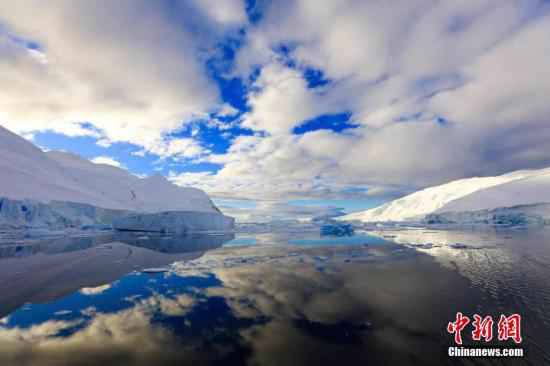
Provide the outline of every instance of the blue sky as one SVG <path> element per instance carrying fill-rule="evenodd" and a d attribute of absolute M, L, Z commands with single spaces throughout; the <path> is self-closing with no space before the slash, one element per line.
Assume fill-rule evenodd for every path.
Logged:
<path fill-rule="evenodd" d="M 320 3 L 312 1 L 173 0 L 120 2 L 99 8 L 88 2 L 59 0 L 48 4 L 31 0 L 0 5 L 0 73 L 5 92 L 0 98 L 0 124 L 45 148 L 71 151 L 96 162 L 115 164 L 139 176 L 161 174 L 181 185 L 191 185 L 205 190 L 227 210 L 278 211 L 293 215 L 342 208 L 349 212 L 373 207 L 393 198 L 427 186 L 476 175 L 493 175 L 524 168 L 536 168 L 550 165 L 548 106 L 550 51 L 545 38 L 550 31 L 549 3 L 537 0 L 456 2 L 410 1 L 391 8 L 375 2 L 349 0 Z"/>

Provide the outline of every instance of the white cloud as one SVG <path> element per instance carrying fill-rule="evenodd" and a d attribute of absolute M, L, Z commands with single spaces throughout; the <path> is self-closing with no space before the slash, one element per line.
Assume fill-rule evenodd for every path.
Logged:
<path fill-rule="evenodd" d="M 188 159 L 197 157 L 207 152 L 197 141 L 191 138 L 174 138 L 169 140 L 164 140 L 154 145 L 149 146 L 148 151 L 161 157 L 162 158 L 170 157 L 179 158 L 188 158 Z"/>
<path fill-rule="evenodd" d="M 227 154 L 209 158 L 225 165 L 210 181 L 219 181 L 217 187 L 233 187 L 240 192 L 257 192 L 255 196 L 310 195 L 334 193 L 353 185 L 368 188 L 370 193 L 408 190 L 465 176 L 497 174 L 517 169 L 547 166 L 550 162 L 550 147 L 546 142 L 550 134 L 547 118 L 550 106 L 545 99 L 550 90 L 549 76 L 550 49 L 544 37 L 550 32 L 549 6 L 539 1 L 480 1 L 452 3 L 417 0 L 390 7 L 382 2 L 326 1 L 321 8 L 316 2 L 302 0 L 269 5 L 260 23 L 248 32 L 247 44 L 239 52 L 234 71 L 235 75 L 247 76 L 256 68 L 262 70 L 248 97 L 251 110 L 243 119 L 243 125 L 269 135 L 262 137 L 237 138 Z M 303 120 L 338 111 L 352 111 L 352 121 L 362 126 L 343 135 L 330 132 L 306 134 L 300 137 L 286 135 Z M 332 83 L 321 88 L 309 89 L 301 73 L 305 67 L 319 68 Z M 282 66 L 285 57 L 273 51 L 282 44 L 289 44 L 290 56 L 297 64 L 296 69 Z"/>
<path fill-rule="evenodd" d="M 207 14 L 209 18 L 214 20 L 219 23 L 227 25 L 244 25 L 247 21 L 247 16 L 244 7 L 243 1 L 239 0 L 226 0 L 222 1 L 214 0 L 192 0 L 193 4 L 204 13 Z"/>
<path fill-rule="evenodd" d="M 274 61 L 263 68 L 259 77 L 254 84 L 252 90 L 248 96 L 248 102 L 251 108 L 251 112 L 244 116 L 242 126 L 257 130 L 266 131 L 272 134 L 289 134 L 293 128 L 305 121 L 321 114 L 333 112 L 337 110 L 335 103 L 323 97 L 321 89 L 309 89 L 306 82 L 301 73 Z"/>
<path fill-rule="evenodd" d="M 178 174 L 172 171 L 169 174 L 169 179 L 173 182 L 179 185 L 184 186 L 204 186 L 208 184 L 208 180 L 214 176 L 214 174 L 210 172 L 186 172 Z M 213 186 L 209 188 L 214 188 Z"/>
<path fill-rule="evenodd" d="M 61 0 L 46 4 L 40 1 L 26 0 L 0 4 L 0 18 L 5 27 L 0 34 L 0 82 L 9 93 L 1 93 L 0 123 L 18 133 L 50 130 L 72 136 L 92 136 L 101 139 L 102 143 L 129 142 L 142 146 L 147 150 L 154 149 L 163 142 L 163 135 L 173 131 L 193 116 L 208 110 L 218 103 L 218 91 L 209 79 L 205 68 L 198 59 L 199 48 L 208 44 L 208 38 L 192 36 L 185 26 L 185 19 L 194 16 L 187 9 L 171 8 L 167 1 L 127 1 L 107 2 L 100 6 L 84 1 L 67 1 Z M 8 34 L 37 42 L 41 47 L 40 51 L 31 51 L 11 39 Z M 89 121 L 96 130 L 83 127 L 81 121 Z M 36 59 L 38 54 L 47 62 Z"/>
<path fill-rule="evenodd" d="M 105 156 L 98 156 L 90 160 L 92 162 L 96 164 L 100 164 L 109 165 L 119 168 L 123 168 L 124 167 L 120 162 L 115 159 L 111 157 Z"/>
<path fill-rule="evenodd" d="M 463 87 L 445 92 L 433 98 L 430 107 L 436 111 L 464 124 L 478 125 L 483 128 L 506 127 L 528 122 L 537 122 L 547 124 L 547 114 L 550 108 L 546 96 L 550 91 L 550 45 L 546 40 L 550 27 L 550 16 L 528 25 L 507 40 L 485 53 L 473 63 L 466 66 L 463 71 L 469 81 Z"/>
<path fill-rule="evenodd" d="M 205 190 L 218 197 L 239 197 L 261 199 L 274 199 L 282 197 L 297 197 L 305 195 L 330 197 L 345 187 L 345 180 L 336 179 L 338 168 L 338 161 L 345 152 L 345 145 L 350 143 L 356 138 L 352 135 L 344 135 L 326 131 L 317 131 L 298 136 L 285 134 L 264 137 L 254 136 L 241 136 L 236 139 L 226 154 L 208 156 L 207 161 L 224 165 L 218 173 L 191 173 L 171 174 L 170 179 L 178 185 L 192 185 Z"/>
<path fill-rule="evenodd" d="M 539 0 L 485 0 L 462 2 L 407 1 L 393 7 L 384 2 L 351 0 L 318 2 L 307 0 L 263 2 L 264 13 L 257 23 L 249 24 L 241 1 L 229 1 L 221 3 L 194 1 L 178 3 L 172 15 L 162 2 L 114 2 L 99 8 L 84 2 L 56 1 L 54 7 L 27 1 L 0 5 L 0 16 L 10 32 L 38 42 L 43 47 L 34 53 L 4 35 L 0 37 L 0 83 L 11 90 L 1 96 L 0 123 L 22 134 L 51 129 L 71 136 L 84 135 L 96 137 L 102 147 L 121 140 L 139 145 L 143 149 L 132 154 L 140 156 L 148 154 L 221 164 L 219 172 L 172 174 L 170 178 L 179 184 L 197 186 L 222 197 L 277 198 L 284 196 L 344 196 L 350 187 L 368 188 L 367 195 L 404 191 L 465 176 L 497 174 L 512 170 L 550 165 L 550 126 L 547 120 L 550 110 L 546 97 L 550 92 L 550 50 L 546 38 L 550 31 L 550 6 Z M 228 125 L 215 117 L 235 117 L 239 112 L 221 100 L 200 59 L 204 53 L 215 52 L 214 37 L 246 27 L 244 45 L 238 52 L 231 76 L 241 76 L 246 84 L 249 111 Z M 193 138 L 172 137 L 193 116 L 223 130 L 237 124 L 252 129 L 256 135 L 235 137 L 227 153 L 215 155 Z M 292 136 L 292 130 L 306 120 L 323 114 L 348 112 L 359 128 L 338 133 L 327 130 Z M 311 89 L 302 72 L 308 68 L 319 69 L 331 83 Z M 274 51 L 287 44 L 288 55 Z M 198 25 L 196 14 L 207 18 Z M 80 122 L 89 120 L 94 128 Z"/>

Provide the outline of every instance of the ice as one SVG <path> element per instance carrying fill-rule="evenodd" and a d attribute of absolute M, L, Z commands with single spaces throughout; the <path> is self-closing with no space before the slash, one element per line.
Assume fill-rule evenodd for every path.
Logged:
<path fill-rule="evenodd" d="M 113 222 L 114 229 L 124 231 L 137 231 L 167 233 L 179 233 L 205 231 L 226 231 L 234 229 L 234 218 L 215 213 L 184 211 L 178 212 L 168 212 L 152 214 L 135 214 L 115 219 Z"/>
<path fill-rule="evenodd" d="M 233 228 L 233 219 L 223 215 L 213 203 L 205 192 L 194 188 L 176 186 L 160 175 L 143 178 L 138 178 L 126 170 L 107 165 L 93 163 L 76 155 L 64 152 L 54 151 L 44 152 L 28 141 L 0 126 L 0 170 L 2 174 L 0 181 L 0 227 L 18 229 L 37 229 L 60 230 L 71 228 L 94 230 L 102 230 L 109 229 L 114 220 L 130 215 L 125 221 L 116 221 L 123 225 L 129 225 L 133 228 L 139 228 L 137 218 L 141 217 L 147 225 L 157 225 L 160 230 L 181 232 L 192 229 L 205 230 L 224 230 Z M 184 226 L 168 228 L 170 224 Z M 177 214 L 165 212 L 186 212 Z"/>
<path fill-rule="evenodd" d="M 435 225 L 487 225 L 505 227 L 541 226 L 549 223 L 550 215 L 550 204 L 537 204 L 533 205 L 523 205 L 512 207 L 506 207 L 489 210 L 468 211 L 460 212 L 444 212 L 427 215 L 424 221 L 426 224 Z"/>
<path fill-rule="evenodd" d="M 56 151 L 44 152 L 26 140 L 0 126 L 0 170 L 2 174 L 0 181 L 0 197 L 20 200 L 29 199 L 45 203 L 56 201 L 81 203 L 103 208 L 153 213 L 168 211 L 191 211 L 220 213 L 206 193 L 198 189 L 176 186 L 165 178 L 158 175 L 140 179 L 124 169 L 102 164 L 95 164 L 74 154 Z"/>
<path fill-rule="evenodd" d="M 43 203 L 33 200 L 13 200 L 5 198 L 0 198 L 0 228 L 5 228 L 20 229 L 24 228 L 31 229 L 38 229 L 59 230 L 71 228 L 103 230 L 110 227 L 112 219 L 118 216 L 127 214 L 127 211 L 117 210 L 113 210 L 98 208 L 90 205 L 65 202 L 52 202 L 48 204 Z"/>
<path fill-rule="evenodd" d="M 353 228 L 350 224 L 336 223 L 332 223 L 330 224 L 326 224 L 321 226 L 321 235 L 347 236 L 350 236 L 354 234 L 354 232 Z"/>
<path fill-rule="evenodd" d="M 424 189 L 372 209 L 344 216 L 336 219 L 343 220 L 365 222 L 424 222 L 434 221 L 434 223 L 469 222 L 492 224 L 498 224 L 502 219 L 505 225 L 530 224 L 543 223 L 550 218 L 550 210 L 546 208 L 542 209 L 543 204 L 550 203 L 550 168 L 536 170 L 522 170 L 494 177 L 479 177 L 462 179 L 441 185 Z M 538 206 L 538 211 L 532 211 L 532 206 Z M 493 218 L 494 214 L 499 217 Z"/>

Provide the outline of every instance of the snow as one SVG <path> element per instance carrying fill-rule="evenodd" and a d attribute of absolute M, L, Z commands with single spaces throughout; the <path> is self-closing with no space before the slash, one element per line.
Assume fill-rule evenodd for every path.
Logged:
<path fill-rule="evenodd" d="M 146 178 L 138 178 L 127 171 L 113 166 L 102 164 L 95 164 L 74 154 L 56 151 L 44 152 L 28 141 L 12 133 L 0 126 L 0 169 L 1 173 L 0 186 L 0 197 L 19 200 L 28 199 L 46 203 L 53 201 L 62 201 L 82 203 L 104 208 L 148 212 L 179 211 L 219 212 L 206 193 L 198 189 L 178 187 L 161 176 L 154 176 Z"/>
<path fill-rule="evenodd" d="M 0 228 L 37 228 L 49 230 L 62 230 L 68 228 L 101 228 L 110 227 L 114 220 L 132 214 L 142 213 L 146 219 L 167 231 L 220 230 L 233 229 L 233 219 L 223 215 L 210 199 L 206 193 L 198 189 L 176 186 L 160 175 L 142 178 L 133 175 L 124 169 L 104 164 L 96 164 L 73 154 L 57 151 L 44 152 L 26 140 L 0 126 L 0 215 Z M 168 228 L 169 224 L 182 226 Z M 134 224 L 133 229 L 139 229 Z"/>
<path fill-rule="evenodd" d="M 456 212 L 486 210 L 491 210 L 497 208 L 550 202 L 550 168 L 538 170 L 522 170 L 494 177 L 482 177 L 468 178 L 454 181 L 441 185 L 424 189 L 376 208 L 347 215 L 338 219 L 342 220 L 369 222 L 387 222 L 420 221 L 428 214 L 452 211 Z"/>
<path fill-rule="evenodd" d="M 477 191 L 469 195 L 453 201 L 444 206 L 436 211 L 436 213 L 447 212 L 476 211 L 479 210 L 490 210 L 503 207 L 512 207 L 522 205 L 532 205 L 542 203 L 550 203 L 550 168 L 531 172 L 531 173 L 523 178 L 519 179 L 493 187 Z"/>

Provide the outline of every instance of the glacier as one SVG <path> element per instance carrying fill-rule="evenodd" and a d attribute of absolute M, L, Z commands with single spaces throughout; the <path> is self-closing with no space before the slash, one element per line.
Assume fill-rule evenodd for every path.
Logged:
<path fill-rule="evenodd" d="M 550 210 L 547 209 L 550 202 L 550 168 L 535 170 L 521 170 L 494 177 L 478 177 L 462 179 L 437 186 L 427 188 L 369 210 L 354 213 L 337 218 L 340 220 L 373 223 L 393 222 L 397 223 L 412 222 L 436 224 L 463 224 L 516 225 L 546 224 L 550 218 Z"/>
<path fill-rule="evenodd" d="M 185 224 L 185 230 L 192 230 L 194 225 L 197 230 L 209 230 L 232 229 L 234 221 L 219 210 L 204 191 L 195 188 L 178 186 L 159 175 L 143 178 L 138 177 L 123 169 L 103 164 L 96 164 L 77 155 L 59 151 L 44 152 L 30 142 L 0 126 L 0 203 L 0 228 L 36 228 L 55 229 L 91 227 L 100 228 L 112 225 L 115 219 L 120 219 L 125 216 L 142 214 L 148 217 L 158 216 L 157 221 L 169 217 L 179 217 L 179 214 L 166 214 L 184 212 L 185 220 L 171 219 L 164 224 Z M 197 213 L 197 219 L 191 219 L 192 213 Z"/>

